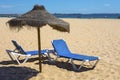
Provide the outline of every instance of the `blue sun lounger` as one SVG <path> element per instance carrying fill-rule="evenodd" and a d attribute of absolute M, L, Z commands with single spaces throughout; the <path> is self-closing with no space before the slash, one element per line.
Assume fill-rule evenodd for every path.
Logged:
<path fill-rule="evenodd" d="M 13 50 L 6 50 L 6 51 L 11 59 L 12 60 L 14 61 L 14 58 L 16 60 L 18 64 L 23 63 L 25 63 L 31 56 L 38 55 L 38 50 L 28 51 L 24 51 L 24 49 L 14 40 L 12 40 L 12 42 L 15 47 L 15 49 Z M 43 50 L 41 50 L 42 57 L 44 55 L 48 57 L 49 61 L 51 60 L 47 49 Z M 22 56 L 26 57 L 25 58 L 23 62 L 20 62 L 19 58 Z"/>
<path fill-rule="evenodd" d="M 56 54 L 56 58 L 54 60 L 56 61 L 58 57 L 63 57 L 68 59 L 68 63 L 69 62 L 69 60 L 72 65 L 74 70 L 75 70 L 79 71 L 83 66 L 86 62 L 88 62 L 90 67 L 93 68 L 95 67 L 99 60 L 99 57 L 84 55 L 82 54 L 78 54 L 70 52 L 70 49 L 69 51 L 68 47 L 66 43 L 63 39 L 58 39 L 60 40 L 54 40 L 53 39 L 52 44 L 54 48 L 54 50 Z M 73 61 L 74 60 L 82 61 L 82 62 L 78 68 Z M 94 64 L 89 63 L 92 61 L 95 61 Z"/>

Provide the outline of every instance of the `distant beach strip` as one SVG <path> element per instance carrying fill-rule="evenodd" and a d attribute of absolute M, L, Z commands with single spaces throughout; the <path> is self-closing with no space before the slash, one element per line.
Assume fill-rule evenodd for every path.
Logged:
<path fill-rule="evenodd" d="M 87 19 L 100 18 L 114 19 L 120 19 L 120 14 L 63 14 L 59 13 L 61 14 L 57 13 L 52 14 L 59 18 L 80 18 L 85 19 L 83 18 Z M 22 14 L 0 14 L 0 17 L 17 17 L 21 15 Z"/>

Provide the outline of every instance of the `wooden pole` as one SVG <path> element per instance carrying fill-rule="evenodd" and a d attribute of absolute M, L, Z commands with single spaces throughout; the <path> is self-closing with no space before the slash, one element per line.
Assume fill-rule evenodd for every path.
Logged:
<path fill-rule="evenodd" d="M 40 74 L 42 72 L 42 68 L 41 59 L 41 41 L 40 32 L 40 28 L 38 26 L 37 30 L 38 36 L 38 49 L 39 61 L 39 66 Z"/>

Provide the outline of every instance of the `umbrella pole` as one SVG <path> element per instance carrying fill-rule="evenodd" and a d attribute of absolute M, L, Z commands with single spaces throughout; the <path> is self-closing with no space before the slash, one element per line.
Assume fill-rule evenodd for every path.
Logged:
<path fill-rule="evenodd" d="M 39 61 L 39 68 L 40 72 L 42 72 L 42 68 L 41 59 L 41 41 L 40 32 L 40 28 L 38 26 L 37 30 L 38 36 L 38 49 Z"/>

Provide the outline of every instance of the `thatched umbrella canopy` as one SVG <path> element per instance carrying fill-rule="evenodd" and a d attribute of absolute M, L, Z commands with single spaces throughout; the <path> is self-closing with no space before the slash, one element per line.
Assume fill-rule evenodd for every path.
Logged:
<path fill-rule="evenodd" d="M 66 22 L 62 20 L 57 18 L 51 14 L 47 12 L 44 6 L 35 5 L 33 9 L 30 11 L 24 14 L 19 17 L 16 18 L 9 21 L 8 22 L 11 28 L 18 28 L 19 27 L 20 28 L 26 25 L 29 25 L 30 28 L 30 26 L 33 27 L 41 27 L 47 24 L 49 25 L 54 29 L 56 29 L 60 31 L 65 31 L 69 32 L 70 31 L 69 28 L 69 24 Z"/>
<path fill-rule="evenodd" d="M 33 27 L 37 28 L 38 32 L 38 43 L 39 57 L 39 63 L 40 73 L 42 69 L 41 62 L 41 53 L 40 55 L 41 48 L 40 33 L 40 29 L 39 27 L 45 26 L 47 24 L 54 29 L 65 32 L 69 32 L 70 30 L 69 25 L 70 24 L 62 20 L 57 18 L 51 14 L 47 12 L 44 6 L 35 5 L 33 9 L 30 11 L 14 19 L 9 20 L 7 23 L 9 24 L 10 28 L 16 28 L 21 29 L 23 26 L 28 25 L 28 27 Z"/>

